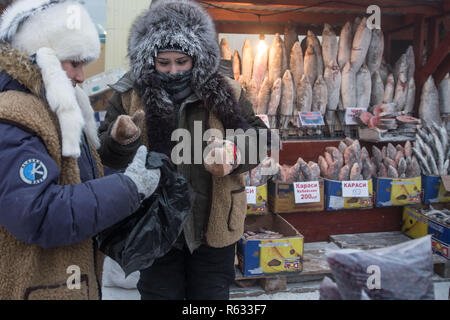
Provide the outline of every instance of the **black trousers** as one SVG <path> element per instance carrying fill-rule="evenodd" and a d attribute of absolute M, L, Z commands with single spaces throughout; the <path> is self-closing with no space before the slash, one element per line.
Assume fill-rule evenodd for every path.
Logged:
<path fill-rule="evenodd" d="M 140 278 L 137 285 L 142 300 L 229 300 L 229 289 L 235 278 L 234 262 L 235 252 L 235 244 L 224 248 L 214 248 L 203 245 L 201 246 L 191 254 L 186 247 L 182 250 L 174 248 L 165 256 L 156 260 L 150 268 L 140 271 Z"/>

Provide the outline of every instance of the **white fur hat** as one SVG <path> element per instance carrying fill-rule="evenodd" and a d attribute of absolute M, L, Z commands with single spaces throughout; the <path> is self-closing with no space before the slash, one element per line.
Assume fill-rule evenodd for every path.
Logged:
<path fill-rule="evenodd" d="M 68 157 L 80 157 L 80 144 L 83 130 L 98 149 L 100 143 L 97 135 L 93 111 L 88 98 L 79 87 L 73 88 L 72 83 L 61 66 L 61 62 L 65 60 L 88 63 L 95 61 L 100 55 L 100 42 L 97 30 L 89 15 L 82 5 L 77 0 L 16 0 L 2 15 L 0 21 L 0 41 L 6 41 L 16 48 L 31 56 L 36 54 L 36 62 L 41 70 L 47 101 L 52 111 L 56 113 L 60 123 L 62 138 L 62 155 Z"/>
<path fill-rule="evenodd" d="M 18 0 L 8 7 L 1 17 L 0 26 L 0 39 L 10 43 L 15 47 L 31 55 L 35 54 L 40 48 L 45 47 L 52 48 L 60 61 L 68 60 L 75 61 L 84 61 L 89 63 L 98 59 L 100 52 L 100 45 L 99 36 L 96 28 L 85 8 L 75 0 Z"/>

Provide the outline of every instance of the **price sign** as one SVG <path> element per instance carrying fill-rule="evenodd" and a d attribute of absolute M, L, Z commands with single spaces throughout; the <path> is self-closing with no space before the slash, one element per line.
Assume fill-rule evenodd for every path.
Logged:
<path fill-rule="evenodd" d="M 299 117 L 301 126 L 310 126 L 314 127 L 319 126 L 323 126 L 325 125 L 323 117 L 320 112 L 299 112 Z"/>
<path fill-rule="evenodd" d="M 266 124 L 267 128 L 270 128 L 269 120 L 268 115 L 264 114 L 259 114 L 261 115 L 256 115 Z"/>
<path fill-rule="evenodd" d="M 294 187 L 295 201 L 296 204 L 309 203 L 314 203 L 319 202 L 321 201 L 320 192 L 320 186 L 318 181 L 314 181 L 312 182 L 300 182 L 294 183 Z"/>
<path fill-rule="evenodd" d="M 256 198 L 257 200 L 256 196 L 257 192 L 256 187 L 246 187 L 247 203 L 248 204 L 255 204 L 257 203 Z"/>
<path fill-rule="evenodd" d="M 360 113 L 360 112 L 364 112 L 368 109 L 362 108 L 347 108 L 345 114 L 345 121 L 346 125 L 356 125 L 358 124 L 355 119 L 356 115 Z"/>
<path fill-rule="evenodd" d="M 342 184 L 342 196 L 346 198 L 349 197 L 369 197 L 369 181 L 343 181 Z"/>

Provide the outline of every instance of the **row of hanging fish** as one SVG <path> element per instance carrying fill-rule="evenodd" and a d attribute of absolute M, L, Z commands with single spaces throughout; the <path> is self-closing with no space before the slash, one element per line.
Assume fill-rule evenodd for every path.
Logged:
<path fill-rule="evenodd" d="M 377 177 L 384 178 L 400 179 L 409 178 L 421 177 L 421 169 L 418 160 L 413 154 L 413 148 L 411 142 L 407 141 L 404 146 L 399 144 L 395 147 L 391 142 L 380 150 L 377 146 L 372 146 L 372 160 L 376 167 Z"/>
<path fill-rule="evenodd" d="M 423 173 L 429 175 L 446 175 L 450 174 L 450 150 L 449 133 L 443 125 L 433 123 L 432 125 L 428 125 L 418 130 L 415 143 L 414 144 L 413 151 L 419 162 Z"/>
<path fill-rule="evenodd" d="M 347 138 L 339 144 L 338 148 L 334 147 L 327 147 L 323 156 L 319 156 L 318 161 L 322 177 L 330 180 L 345 181 L 369 180 L 376 175 L 376 168 L 370 157 L 369 153 L 365 147 L 361 148 L 360 141 Z"/>
<path fill-rule="evenodd" d="M 441 125 L 442 123 L 442 116 L 446 116 L 450 115 L 450 77 L 448 73 L 445 78 L 441 82 L 438 87 L 437 87 L 433 77 L 431 76 L 428 78 L 423 87 L 421 94 L 419 109 L 419 116 L 425 124 L 431 125 L 434 123 Z"/>

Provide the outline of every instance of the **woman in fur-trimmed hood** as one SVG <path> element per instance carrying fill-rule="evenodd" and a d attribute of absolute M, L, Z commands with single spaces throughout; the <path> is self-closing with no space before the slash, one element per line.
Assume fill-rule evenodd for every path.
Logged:
<path fill-rule="evenodd" d="M 159 259 L 148 270 L 142 270 L 138 287 L 143 299 L 227 299 L 229 286 L 234 279 L 234 245 L 242 237 L 246 210 L 246 197 L 242 174 L 254 168 L 260 160 L 250 162 L 250 143 L 236 144 L 244 136 L 244 132 L 225 137 L 225 129 L 254 129 L 255 137 L 265 125 L 253 112 L 252 105 L 244 96 L 241 86 L 235 81 L 218 73 L 221 56 L 212 19 L 200 5 L 192 1 L 183 0 L 153 1 L 149 9 L 137 18 L 131 29 L 129 40 L 130 71 L 113 87 L 116 91 L 110 101 L 105 121 L 100 128 L 101 145 L 100 152 L 102 160 L 107 166 L 118 168 L 126 166 L 138 146 L 144 143 L 151 150 L 167 154 L 177 165 L 178 169 L 190 182 L 195 199 L 193 208 L 184 227 L 184 231 L 171 252 Z M 221 133 L 211 145 L 203 140 L 203 135 L 207 129 L 214 129 Z M 229 161 L 205 161 L 214 157 L 220 159 L 230 154 Z M 179 132 L 190 133 L 186 140 L 177 136 Z M 140 126 L 138 120 L 145 112 L 145 120 Z M 198 143 L 201 147 L 200 153 L 194 154 Z"/>
<path fill-rule="evenodd" d="M 96 149 L 99 145 L 94 115 L 87 96 L 77 85 L 83 81 L 82 66 L 97 59 L 100 51 L 98 33 L 86 10 L 75 0 L 17 0 L 2 14 L 0 25 L 0 137 L 0 174 L 2 178 L 0 182 L 0 261 L 0 299 L 99 299 L 101 295 L 101 274 L 103 258 L 94 245 L 93 236 L 132 214 L 141 204 L 140 192 L 146 197 L 151 195 L 158 183 L 159 173 L 139 166 L 135 160 L 124 173 L 103 177 L 103 169 Z M 72 12 L 76 12 L 80 23 L 78 28 L 70 28 L 67 23 Z M 141 162 L 145 164 L 146 152 L 143 147 L 138 154 Z"/>

